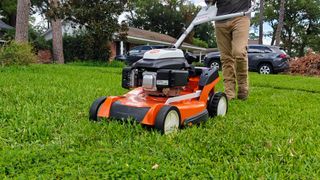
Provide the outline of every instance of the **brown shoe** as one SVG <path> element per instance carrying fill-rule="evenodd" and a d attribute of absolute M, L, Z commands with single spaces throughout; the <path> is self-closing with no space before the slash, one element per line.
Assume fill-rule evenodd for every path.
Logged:
<path fill-rule="evenodd" d="M 228 101 L 231 101 L 235 99 L 235 97 L 227 96 Z"/>
<path fill-rule="evenodd" d="M 237 99 L 242 100 L 244 101 L 248 99 L 248 95 L 246 94 L 238 94 Z"/>

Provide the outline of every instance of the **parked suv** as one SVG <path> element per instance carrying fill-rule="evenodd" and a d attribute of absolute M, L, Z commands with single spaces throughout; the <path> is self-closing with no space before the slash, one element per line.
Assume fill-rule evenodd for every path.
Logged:
<path fill-rule="evenodd" d="M 261 74 L 268 74 L 282 72 L 289 68 L 288 61 L 289 57 L 283 50 L 276 46 L 260 45 L 256 44 L 252 44 L 248 46 L 248 49 L 249 71 L 255 71 Z M 220 52 L 213 52 L 207 54 L 204 59 L 204 64 L 208 67 L 216 67 L 220 69 L 221 69 L 220 54 Z"/>
<path fill-rule="evenodd" d="M 162 45 L 140 45 L 142 46 L 137 46 L 131 49 L 127 54 L 125 60 L 126 63 L 130 65 L 143 58 L 145 52 L 146 52 L 153 49 L 159 49 L 168 48 L 168 46 Z"/>

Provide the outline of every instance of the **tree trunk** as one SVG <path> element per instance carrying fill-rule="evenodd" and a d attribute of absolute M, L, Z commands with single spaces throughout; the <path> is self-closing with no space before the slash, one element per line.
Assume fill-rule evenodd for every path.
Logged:
<path fill-rule="evenodd" d="M 289 28 L 287 31 L 288 33 L 288 42 L 286 46 L 288 49 L 287 51 L 290 56 L 292 56 L 292 42 L 293 38 L 291 37 L 293 37 L 292 33 L 292 29 Z"/>
<path fill-rule="evenodd" d="M 260 0 L 260 9 L 259 24 L 259 44 L 263 44 L 263 31 L 264 15 L 264 0 Z"/>
<path fill-rule="evenodd" d="M 275 45 L 278 46 L 280 45 L 281 37 L 281 31 L 283 27 L 284 23 L 285 7 L 284 8 L 285 4 L 285 0 L 281 0 L 280 3 L 280 8 L 279 19 L 277 28 L 276 32 L 276 36 Z"/>
<path fill-rule="evenodd" d="M 31 6 L 30 0 L 18 0 L 17 3 L 17 12 L 16 25 L 16 29 L 15 40 L 18 42 L 28 42 L 28 28 L 29 16 L 30 4 Z"/>
<path fill-rule="evenodd" d="M 59 64 L 64 64 L 64 60 L 63 45 L 62 30 L 62 26 L 61 19 L 60 19 L 56 16 L 51 19 L 52 31 L 52 36 L 53 54 L 53 60 Z M 58 5 L 58 0 L 51 0 L 51 5 L 55 7 L 59 6 Z"/>
<path fill-rule="evenodd" d="M 271 24 L 272 30 L 272 35 L 271 44 L 269 45 L 274 45 L 275 41 L 276 31 L 276 25 Z"/>

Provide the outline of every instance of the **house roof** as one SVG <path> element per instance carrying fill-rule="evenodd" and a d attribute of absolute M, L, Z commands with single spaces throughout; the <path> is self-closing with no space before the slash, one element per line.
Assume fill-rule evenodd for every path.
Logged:
<path fill-rule="evenodd" d="M 13 29 L 13 27 L 8 25 L 1 20 L 0 21 L 0 29 Z"/>
<path fill-rule="evenodd" d="M 141 42 L 142 43 L 161 44 L 172 45 L 178 40 L 168 35 L 150 31 L 136 28 L 132 27 L 129 27 L 127 39 L 128 38 L 129 41 Z M 182 46 L 182 48 L 194 50 L 200 50 L 204 51 L 207 49 L 205 48 L 204 48 L 192 45 L 187 43 L 183 43 Z"/>
<path fill-rule="evenodd" d="M 146 30 L 136 28 L 132 27 L 129 27 L 128 34 L 128 36 L 131 36 L 143 38 L 147 39 L 154 40 L 162 41 L 174 44 L 176 40 L 176 39 L 168 35 L 163 34 Z"/>

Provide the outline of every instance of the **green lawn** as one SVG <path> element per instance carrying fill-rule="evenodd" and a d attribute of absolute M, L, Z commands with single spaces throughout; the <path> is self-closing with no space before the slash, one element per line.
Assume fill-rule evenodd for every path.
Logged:
<path fill-rule="evenodd" d="M 46 179 L 51 178 L 75 178 L 79 177 L 91 179 L 104 178 L 154 179 L 158 178 L 179 179 L 202 179 L 206 178 L 227 179 L 258 179 L 318 179 L 320 175 L 320 78 L 282 75 L 271 75 L 267 76 L 250 73 L 251 94 L 248 101 L 231 101 L 229 107 L 229 111 L 226 117 L 220 117 L 210 120 L 201 126 L 184 129 L 175 134 L 163 136 L 156 132 L 146 130 L 136 124 L 132 125 L 118 122 L 104 123 L 93 123 L 88 121 L 88 110 L 91 104 L 96 98 L 106 95 L 119 95 L 126 92 L 121 86 L 121 68 L 115 68 L 72 65 L 34 65 L 26 68 L 13 67 L 0 69 L 0 179 L 19 177 L 23 179 L 38 178 Z M 220 83 L 219 89 L 223 88 Z"/>

